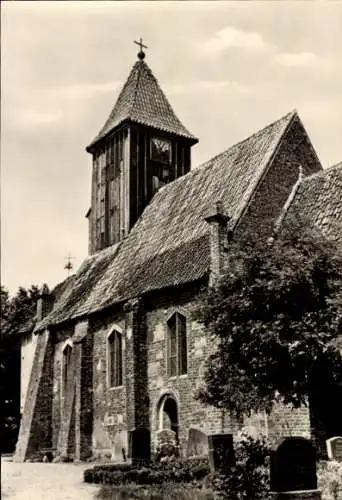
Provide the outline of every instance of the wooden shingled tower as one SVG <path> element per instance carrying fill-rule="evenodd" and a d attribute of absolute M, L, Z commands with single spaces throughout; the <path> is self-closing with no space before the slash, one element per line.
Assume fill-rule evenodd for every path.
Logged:
<path fill-rule="evenodd" d="M 93 253 L 118 242 L 125 237 L 157 190 L 165 184 L 189 172 L 191 165 L 190 148 L 199 141 L 188 131 L 177 117 L 151 70 L 146 63 L 143 48 L 147 48 L 140 39 L 138 58 L 107 120 L 96 137 L 86 149 L 93 157 L 91 208 L 87 215 L 89 222 L 89 252 Z"/>

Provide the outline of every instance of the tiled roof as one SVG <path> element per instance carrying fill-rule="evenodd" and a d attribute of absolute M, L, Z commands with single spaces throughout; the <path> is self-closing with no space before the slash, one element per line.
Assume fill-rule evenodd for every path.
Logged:
<path fill-rule="evenodd" d="M 37 325 L 36 330 L 44 327 L 50 324 L 57 323 L 68 319 L 74 316 L 85 301 L 99 279 L 103 278 L 104 273 L 110 262 L 114 260 L 120 244 L 118 243 L 99 252 L 87 258 L 82 264 L 76 273 L 69 282 L 60 295 L 58 301 L 55 302 L 52 312 Z"/>
<path fill-rule="evenodd" d="M 178 135 L 191 140 L 195 143 L 198 141 L 184 126 L 175 114 L 170 104 L 149 67 L 143 60 L 139 60 L 135 64 L 123 88 L 109 117 L 102 128 L 99 133 L 88 147 L 87 150 L 122 123 L 128 120 L 132 122 L 142 124 L 159 130 Z"/>
<path fill-rule="evenodd" d="M 62 298 L 44 324 L 58 323 L 97 311 L 118 302 L 152 291 L 198 280 L 208 275 L 210 262 L 209 243 L 209 225 L 204 219 L 211 209 L 215 201 L 222 201 L 224 211 L 234 221 L 238 220 L 275 152 L 285 132 L 297 115 L 292 112 L 195 169 L 159 190 L 129 233 L 119 246 L 111 247 L 88 258 L 78 272 L 69 294 Z"/>
<path fill-rule="evenodd" d="M 295 193 L 292 201 L 287 211 L 286 217 L 293 215 L 306 220 L 318 228 L 327 238 L 342 243 L 342 162 L 336 165 L 307 177 L 302 180 Z"/>

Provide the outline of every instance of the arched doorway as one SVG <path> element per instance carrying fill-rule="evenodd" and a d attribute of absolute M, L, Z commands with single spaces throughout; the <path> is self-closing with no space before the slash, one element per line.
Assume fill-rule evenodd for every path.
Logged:
<path fill-rule="evenodd" d="M 178 406 L 176 400 L 172 394 L 166 394 L 161 398 L 158 407 L 159 431 L 164 430 L 171 430 L 175 433 L 176 441 L 178 441 L 179 422 L 178 421 Z"/>

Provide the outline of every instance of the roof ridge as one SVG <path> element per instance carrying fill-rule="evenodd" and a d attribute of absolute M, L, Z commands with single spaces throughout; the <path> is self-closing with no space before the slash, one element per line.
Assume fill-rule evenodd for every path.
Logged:
<path fill-rule="evenodd" d="M 138 60 L 133 67 L 138 66 L 137 72 L 137 76 L 135 84 L 134 96 L 132 102 L 130 109 L 129 115 L 131 115 L 134 109 L 135 104 L 136 102 L 138 91 L 139 82 L 142 70 L 144 65 L 148 67 L 146 63 L 142 60 Z"/>
<path fill-rule="evenodd" d="M 292 110 L 294 111 L 289 112 L 276 120 L 275 120 L 264 127 L 260 129 L 259 129 L 250 135 L 239 141 L 233 144 L 223 151 L 222 152 L 207 160 L 195 168 L 200 168 L 206 164 L 216 159 L 220 156 L 227 152 L 231 149 L 240 145 L 248 140 L 252 139 L 254 137 L 258 134 L 262 132 L 264 132 L 269 128 L 270 128 L 282 120 L 288 119 L 290 122 L 290 120 L 293 116 L 298 115 L 297 110 Z"/>
<path fill-rule="evenodd" d="M 298 115 L 297 110 L 292 110 L 294 111 L 289 112 L 278 119 L 270 123 L 261 129 L 258 130 L 249 136 L 243 139 L 238 142 L 233 144 L 226 149 L 222 151 L 218 154 L 210 158 L 192 169 L 186 174 L 176 179 L 162 187 L 157 193 L 162 190 L 164 191 L 168 189 L 176 183 L 180 183 L 185 180 L 203 171 L 204 170 L 209 169 L 215 165 L 215 162 L 218 158 L 234 148 L 240 146 L 245 142 L 251 139 L 261 132 L 265 132 L 269 128 L 270 128 L 282 120 L 288 119 L 289 123 L 291 121 L 292 117 Z"/>
<path fill-rule="evenodd" d="M 299 169 L 299 173 L 297 181 L 293 184 L 291 191 L 284 204 L 281 210 L 281 212 L 274 225 L 274 231 L 276 234 L 279 230 L 292 204 L 301 186 L 304 179 L 303 175 L 302 174 L 302 168 L 300 165 Z"/>
<path fill-rule="evenodd" d="M 331 165 L 325 169 L 323 170 L 329 170 L 337 168 L 341 168 L 342 170 L 342 159 L 341 161 L 335 164 Z"/>
<path fill-rule="evenodd" d="M 341 169 L 342 171 L 342 161 L 338 163 L 322 169 L 307 176 L 303 177 L 302 182 L 310 181 L 313 178 L 319 177 L 321 176 L 322 177 L 328 172 L 335 169 Z"/>

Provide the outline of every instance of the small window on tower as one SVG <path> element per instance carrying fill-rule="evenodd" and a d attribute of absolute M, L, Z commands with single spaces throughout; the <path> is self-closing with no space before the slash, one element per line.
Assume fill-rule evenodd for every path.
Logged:
<path fill-rule="evenodd" d="M 169 164 L 171 163 L 171 145 L 170 141 L 162 139 L 156 137 L 152 137 L 150 145 L 150 156 L 152 160 L 160 163 Z"/>

